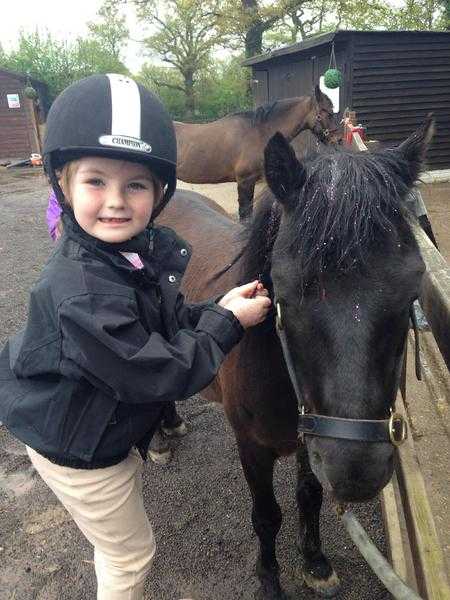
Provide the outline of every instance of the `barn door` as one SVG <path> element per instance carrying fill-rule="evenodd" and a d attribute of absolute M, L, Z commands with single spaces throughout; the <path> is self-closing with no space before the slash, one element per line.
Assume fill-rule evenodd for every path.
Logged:
<path fill-rule="evenodd" d="M 252 84 L 255 107 L 261 106 L 269 101 L 268 84 L 268 72 L 264 70 L 254 71 L 253 76 Z"/>

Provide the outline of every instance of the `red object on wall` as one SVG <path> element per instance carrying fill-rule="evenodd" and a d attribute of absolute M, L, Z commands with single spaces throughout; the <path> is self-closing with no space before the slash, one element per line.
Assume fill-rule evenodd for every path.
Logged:
<path fill-rule="evenodd" d="M 366 139 L 365 133 L 365 129 L 362 125 L 354 126 L 353 126 L 347 122 L 345 130 L 346 132 L 345 136 L 345 140 L 348 145 L 351 145 L 353 136 L 356 132 L 359 134 L 362 140 Z"/>

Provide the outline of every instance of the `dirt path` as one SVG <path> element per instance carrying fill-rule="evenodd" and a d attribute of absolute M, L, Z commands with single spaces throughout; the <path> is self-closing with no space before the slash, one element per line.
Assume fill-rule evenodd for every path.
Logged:
<path fill-rule="evenodd" d="M 151 576 L 148 581 L 146 598 L 154 600 L 176 600 L 189 597 L 199 600 L 251 600 L 256 589 L 253 567 L 256 557 L 256 544 L 250 521 L 250 498 L 242 473 L 231 431 L 219 407 L 203 403 L 195 398 L 183 404 L 182 412 L 191 426 L 191 432 L 178 447 L 173 461 L 166 469 L 147 463 L 144 476 L 145 504 L 156 533 L 158 550 Z M 51 493 L 32 469 L 22 446 L 0 426 L 0 600 L 89 600 L 94 598 L 94 577 L 91 549 Z M 34 172 L 18 171 L 11 173 L 0 172 L 0 199 L 2 218 L 0 226 L 0 344 L 20 327 L 26 316 L 28 293 L 51 249 L 44 218 L 48 190 L 45 180 Z M 343 580 L 342 600 L 381 600 L 389 598 L 348 539 L 326 499 L 323 511 L 323 536 L 325 549 Z M 298 557 L 295 547 L 297 521 L 294 491 L 294 463 L 292 458 L 280 462 L 276 470 L 276 488 L 284 519 L 278 542 L 278 554 L 282 571 L 282 579 L 290 598 L 315 599 L 301 583 L 298 571 Z M 385 552 L 379 505 L 374 502 L 355 509 L 363 524 L 380 549 Z M 235 190 L 233 183 L 215 187 L 214 196 L 228 208 L 234 204 Z"/>

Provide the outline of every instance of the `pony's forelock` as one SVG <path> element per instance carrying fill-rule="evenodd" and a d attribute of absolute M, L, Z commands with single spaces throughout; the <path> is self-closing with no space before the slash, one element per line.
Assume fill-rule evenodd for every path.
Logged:
<path fill-rule="evenodd" d="M 404 199 L 409 190 L 402 172 L 408 169 L 407 161 L 394 153 L 386 152 L 375 154 L 340 151 L 320 154 L 307 165 L 307 178 L 289 223 L 290 232 L 284 236 L 288 241 L 289 251 L 298 254 L 303 274 L 312 271 L 319 272 L 329 269 L 347 270 L 364 264 L 374 242 L 380 245 L 383 241 L 396 235 L 399 224 L 403 221 Z"/>
<path fill-rule="evenodd" d="M 285 222 L 283 234 L 284 250 L 296 256 L 304 277 L 332 270 L 346 271 L 358 267 L 363 267 L 375 243 L 381 249 L 385 240 L 397 238 L 400 225 L 404 223 L 404 200 L 409 190 L 407 180 L 408 162 L 396 152 L 356 153 L 340 149 L 313 155 L 304 162 L 307 173 L 306 181 L 299 195 L 295 208 Z M 253 220 L 246 225 L 247 249 L 244 264 L 245 275 L 254 277 L 268 264 L 267 253 L 272 250 L 273 240 L 267 240 L 270 217 L 274 210 L 279 214 L 281 209 L 272 193 L 267 188 L 260 196 Z"/>

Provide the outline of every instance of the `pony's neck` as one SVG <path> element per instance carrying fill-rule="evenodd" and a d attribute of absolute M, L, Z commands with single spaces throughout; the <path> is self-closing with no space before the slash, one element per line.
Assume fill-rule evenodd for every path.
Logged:
<path fill-rule="evenodd" d="M 241 277 L 242 281 L 252 280 L 261 276 L 266 280 L 262 281 L 267 285 L 270 273 L 271 257 L 274 242 L 278 233 L 280 218 L 280 209 L 276 202 L 274 197 L 270 190 L 265 189 L 260 196 L 258 209 L 255 213 L 252 221 L 248 226 L 246 248 L 243 257 L 243 263 Z"/>
<path fill-rule="evenodd" d="M 311 106 L 310 105 L 311 101 L 310 97 L 306 96 L 300 98 L 274 119 L 269 123 L 270 131 L 268 132 L 270 136 L 278 131 L 282 133 L 289 142 L 299 134 L 303 130 L 309 127 L 306 118 L 310 111 Z"/>

